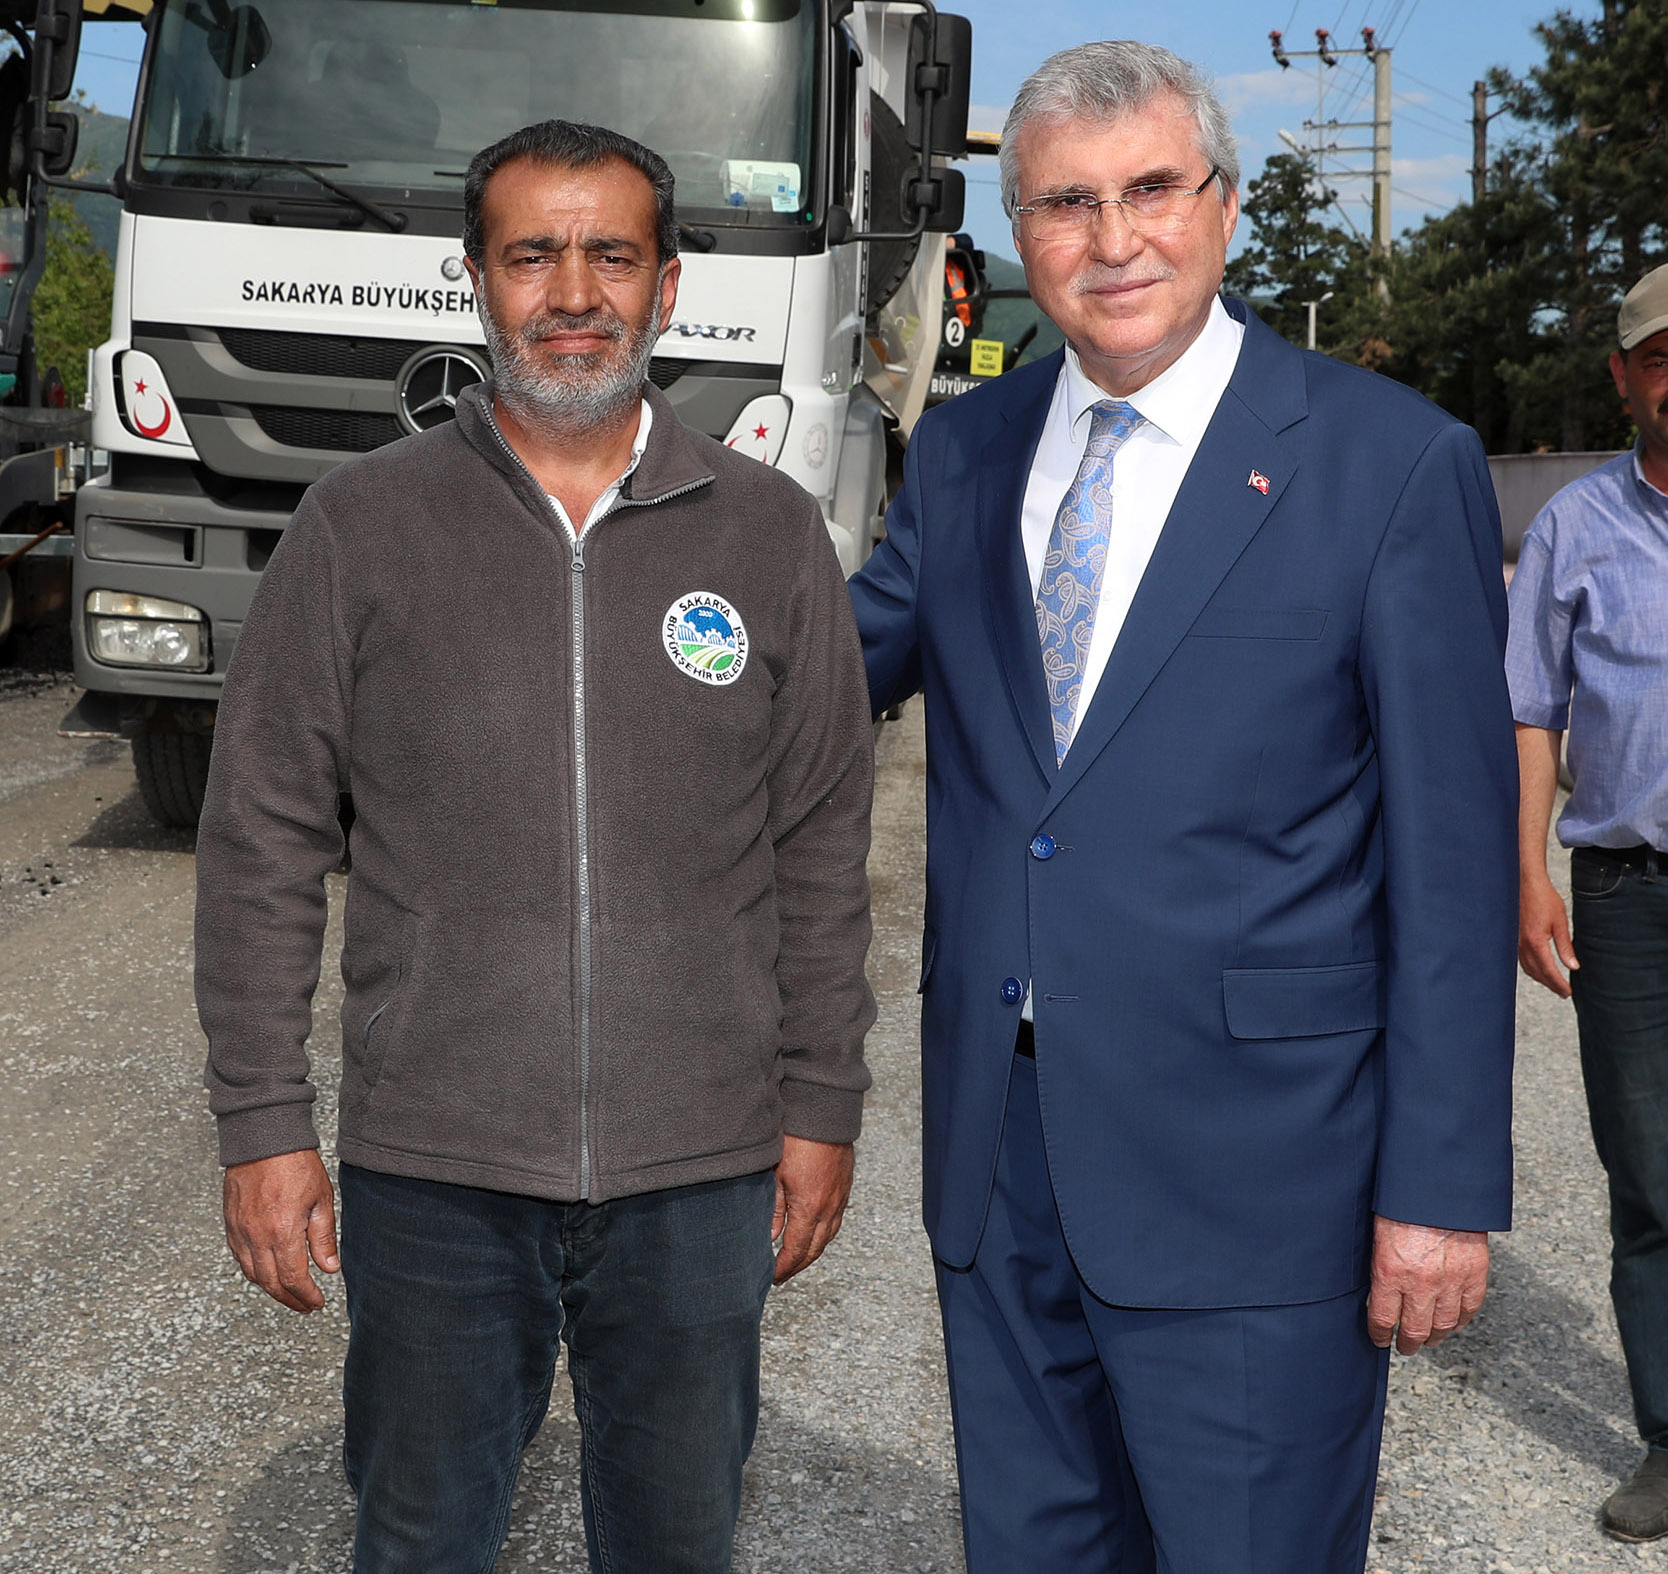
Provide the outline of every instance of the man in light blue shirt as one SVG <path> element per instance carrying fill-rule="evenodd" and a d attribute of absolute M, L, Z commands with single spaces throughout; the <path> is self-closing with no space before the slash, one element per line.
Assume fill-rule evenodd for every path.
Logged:
<path fill-rule="evenodd" d="M 1645 275 L 1623 301 L 1610 371 L 1640 434 L 1634 449 L 1560 491 L 1538 515 L 1525 539 L 1511 590 L 1507 664 L 1520 760 L 1520 960 L 1525 973 L 1561 997 L 1574 997 L 1592 1130 L 1609 1179 L 1613 1249 L 1612 1295 L 1646 1460 L 1604 1505 L 1603 1527 L 1620 1541 L 1647 1541 L 1668 1535 L 1668 272 L 1668 265 Z M 1567 727 L 1573 790 L 1556 828 L 1571 857 L 1574 928 L 1546 870 L 1546 841 L 1556 789 L 1560 742 Z"/>

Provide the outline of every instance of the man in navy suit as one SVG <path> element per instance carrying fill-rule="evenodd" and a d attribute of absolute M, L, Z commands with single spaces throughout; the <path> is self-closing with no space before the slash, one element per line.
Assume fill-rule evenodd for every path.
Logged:
<path fill-rule="evenodd" d="M 852 585 L 876 712 L 923 692 L 928 756 L 928 885 L 922 972 L 925 1207 L 943 1311 L 970 1574 L 1342 1574 L 1364 1567 L 1391 1341 L 1406 1355 L 1464 1325 L 1484 1299 L 1489 1231 L 1508 1227 L 1516 887 L 1514 743 L 1501 662 L 1506 625 L 1498 518 L 1477 437 L 1405 387 L 1289 346 L 1218 290 L 1237 213 L 1235 140 L 1209 85 L 1168 51 L 1102 42 L 1054 56 L 1021 88 L 1003 133 L 1003 191 L 1034 299 L 1065 333 L 1068 349 L 929 413 L 916 429 L 885 541 Z"/>

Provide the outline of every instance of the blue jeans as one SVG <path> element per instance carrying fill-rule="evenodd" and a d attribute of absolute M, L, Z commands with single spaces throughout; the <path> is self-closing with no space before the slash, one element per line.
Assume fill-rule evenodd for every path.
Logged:
<path fill-rule="evenodd" d="M 580 1486 L 591 1567 L 601 1574 L 718 1574 L 729 1569 L 743 1471 L 758 1419 L 760 1319 L 772 1276 L 773 1172 L 590 1204 L 565 1203 L 393 1176 L 344 1164 L 340 1168 L 343 1270 L 351 1329 L 344 1376 L 346 1473 L 358 1499 L 354 1574 L 488 1574 L 504 1540 L 520 1460 L 547 1412 L 559 1342 L 565 1341 L 581 1440 Z"/>
<path fill-rule="evenodd" d="M 1668 1450 L 1668 854 L 1661 868 L 1628 866 L 1596 849 L 1577 848 L 1572 855 L 1573 939 L 1580 966 L 1572 975 L 1582 1066 L 1595 1145 L 1609 1180 L 1613 1250 L 1611 1289 L 1640 1434 L 1649 1447 Z"/>

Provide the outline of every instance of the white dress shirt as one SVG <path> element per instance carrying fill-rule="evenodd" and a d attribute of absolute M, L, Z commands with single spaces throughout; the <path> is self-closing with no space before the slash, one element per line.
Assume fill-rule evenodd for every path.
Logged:
<path fill-rule="evenodd" d="M 1236 365 L 1244 330 L 1217 298 L 1198 337 L 1168 369 L 1127 399 L 1145 419 L 1118 450 L 1113 461 L 1113 519 L 1089 658 L 1073 727 L 1073 735 L 1091 700 L 1175 498 Z M 1061 502 L 1075 480 L 1091 431 L 1091 406 L 1111 397 L 1089 379 L 1069 345 L 1030 473 L 1020 520 L 1033 600 L 1039 587 L 1049 538 Z"/>
<path fill-rule="evenodd" d="M 1219 298 L 1214 301 L 1203 330 L 1174 364 L 1127 399 L 1145 419 L 1117 451 L 1113 463 L 1113 517 L 1088 662 L 1072 727 L 1073 736 L 1090 703 L 1177 494 L 1237 363 L 1245 328 L 1228 314 Z M 1029 476 L 1020 519 L 1033 600 L 1040 584 L 1046 550 L 1060 504 L 1075 479 L 1090 435 L 1092 405 L 1112 397 L 1090 380 L 1069 345 Z M 1034 1019 L 1029 986 L 1020 1014 L 1025 1022 Z"/>
<path fill-rule="evenodd" d="M 639 424 L 630 460 L 625 470 L 595 501 L 584 523 L 584 528 L 589 528 L 604 517 L 613 507 L 625 482 L 634 473 L 646 448 L 653 417 L 653 410 L 646 399 L 641 402 Z M 562 503 L 552 494 L 546 494 L 571 542 L 577 542 L 578 535 Z"/>

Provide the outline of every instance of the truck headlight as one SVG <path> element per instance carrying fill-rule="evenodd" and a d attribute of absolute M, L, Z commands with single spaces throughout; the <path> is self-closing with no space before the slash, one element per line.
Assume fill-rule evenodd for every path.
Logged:
<path fill-rule="evenodd" d="M 160 668 L 178 671 L 207 671 L 209 664 L 210 646 L 205 616 L 199 609 L 174 601 L 105 590 L 90 591 L 86 603 L 87 641 L 92 656 L 102 663 L 120 666 Z"/>

